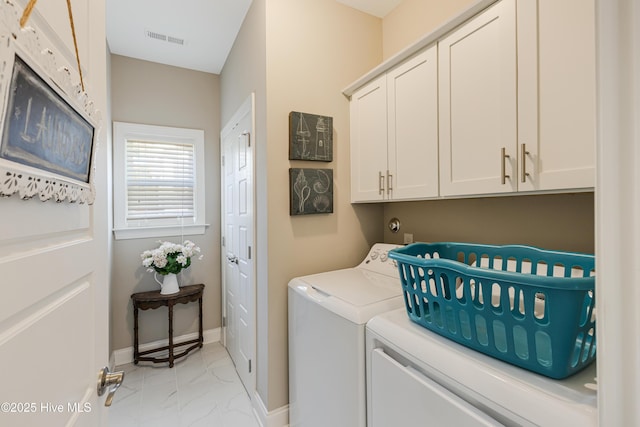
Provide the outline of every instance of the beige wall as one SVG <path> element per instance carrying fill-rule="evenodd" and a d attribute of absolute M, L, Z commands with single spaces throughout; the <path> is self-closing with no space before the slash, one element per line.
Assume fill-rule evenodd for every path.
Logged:
<path fill-rule="evenodd" d="M 388 204 L 385 208 L 385 225 L 390 218 L 397 217 L 401 222 L 401 230 L 395 235 L 385 226 L 385 241 L 391 243 L 403 243 L 404 233 L 412 233 L 415 241 L 431 242 L 444 241 L 457 241 L 490 244 L 524 244 L 558 250 L 594 253 L 594 194 L 587 193 L 484 198 L 411 202 Z"/>
<path fill-rule="evenodd" d="M 258 107 L 257 120 L 258 246 L 258 308 L 258 358 L 257 389 L 269 412 L 288 404 L 287 287 L 289 280 L 296 276 L 351 266 L 361 261 L 371 244 L 382 239 L 382 206 L 354 206 L 350 205 L 349 128 L 348 101 L 341 93 L 342 89 L 381 61 L 381 21 L 333 1 L 321 0 L 269 0 L 254 0 L 241 32 L 221 75 L 223 120 L 229 118 L 251 91 L 255 90 Z M 334 125 L 334 160 L 330 163 L 288 161 L 288 117 L 290 110 L 332 116 Z M 334 174 L 334 214 L 289 217 L 288 171 L 289 167 L 333 168 Z M 245 82 L 239 75 L 249 76 Z"/>
<path fill-rule="evenodd" d="M 473 4 L 476 0 L 405 0 L 383 19 L 383 55 L 385 60 L 397 53 L 424 35 L 431 32 L 459 13 Z"/>
<path fill-rule="evenodd" d="M 217 75 L 189 70 L 138 60 L 116 55 L 111 55 L 111 86 L 112 120 L 116 121 L 186 128 L 203 129 L 205 133 L 206 195 L 206 223 L 210 225 L 204 235 L 183 236 L 194 241 L 202 250 L 204 260 L 194 260 L 191 267 L 180 275 L 181 284 L 204 283 L 204 330 L 218 328 L 221 323 L 219 226 L 220 222 L 219 137 L 220 130 L 219 79 Z M 111 323 L 112 351 L 133 346 L 133 319 L 130 295 L 135 292 L 159 289 L 151 273 L 147 273 L 140 263 L 140 252 L 156 247 L 158 238 L 119 240 L 113 242 L 112 286 L 111 295 L 112 318 Z M 140 312 L 140 342 L 144 343 L 166 338 L 167 318 L 166 309 Z M 178 305 L 175 309 L 174 335 L 178 336 L 197 331 L 197 304 Z M 168 236 L 164 240 L 179 242 L 182 236 Z"/>
<path fill-rule="evenodd" d="M 269 289 L 266 278 L 268 273 L 267 234 L 266 222 L 267 218 L 267 187 L 266 158 L 267 154 L 266 109 L 266 82 L 265 7 L 265 0 L 254 0 L 247 14 L 220 76 L 221 84 L 221 96 L 222 128 L 251 93 L 255 93 L 256 114 L 254 135 L 256 154 L 255 162 L 256 218 L 256 273 L 257 287 L 256 310 L 256 331 L 257 335 L 256 356 L 256 388 L 266 405 L 269 372 L 268 365 L 269 337 L 268 333 L 269 325 L 268 317 L 269 311 L 267 305 Z M 252 398 L 253 391 L 249 390 Z"/>
<path fill-rule="evenodd" d="M 267 2 L 267 41 L 268 143 L 269 217 L 268 221 L 270 266 L 269 281 L 270 335 L 277 337 L 287 336 L 287 282 L 295 276 L 352 266 L 360 262 L 371 245 L 382 238 L 380 206 L 351 206 L 350 201 L 349 107 L 347 99 L 340 93 L 343 88 L 380 61 L 380 45 L 379 20 L 332 1 L 320 0 L 282 0 Z M 333 116 L 334 136 L 334 161 L 328 164 L 288 160 L 288 117 L 290 110 Z M 334 181 L 334 213 L 326 215 L 289 217 L 288 171 L 289 167 L 328 167 L 333 169 Z M 288 364 L 286 339 L 278 339 L 283 345 L 270 347 L 270 372 L 279 373 L 269 380 L 269 404 L 278 407 L 288 403 L 287 380 Z"/>

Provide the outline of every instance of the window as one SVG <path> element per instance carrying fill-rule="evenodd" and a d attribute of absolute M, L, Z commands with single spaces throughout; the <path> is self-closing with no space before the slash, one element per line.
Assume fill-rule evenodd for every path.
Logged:
<path fill-rule="evenodd" d="M 204 176 L 204 131 L 198 130 L 114 122 L 114 231 L 116 239 L 123 239 L 191 234 L 203 234 L 205 229 Z"/>

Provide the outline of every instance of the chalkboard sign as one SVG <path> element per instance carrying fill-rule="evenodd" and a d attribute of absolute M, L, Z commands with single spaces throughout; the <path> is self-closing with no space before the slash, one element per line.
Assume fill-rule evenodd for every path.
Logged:
<path fill-rule="evenodd" d="M 73 108 L 26 63 L 16 55 L 9 90 L 2 140 L 0 146 L 0 157 L 18 163 L 44 170 L 83 182 L 88 184 L 90 171 L 94 136 L 94 128 L 86 119 Z"/>

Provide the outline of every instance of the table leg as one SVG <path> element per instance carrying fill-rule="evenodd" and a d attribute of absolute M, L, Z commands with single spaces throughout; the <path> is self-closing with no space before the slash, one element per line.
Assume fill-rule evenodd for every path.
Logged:
<path fill-rule="evenodd" d="M 203 309 L 202 304 L 203 306 L 203 301 L 202 294 L 199 299 L 199 339 L 200 343 L 199 348 L 203 348 Z"/>
<path fill-rule="evenodd" d="M 138 364 L 139 360 L 139 346 L 138 325 L 138 308 L 136 304 L 134 302 L 134 364 Z"/>
<path fill-rule="evenodd" d="M 168 306 L 169 326 L 169 350 L 168 348 L 169 354 L 169 366 L 171 369 L 174 365 L 174 359 L 173 336 L 173 303 L 169 302 Z"/>

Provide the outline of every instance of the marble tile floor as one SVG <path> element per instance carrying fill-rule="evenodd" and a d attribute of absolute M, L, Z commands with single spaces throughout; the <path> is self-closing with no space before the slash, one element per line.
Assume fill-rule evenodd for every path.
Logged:
<path fill-rule="evenodd" d="M 250 400 L 235 370 L 233 363 L 226 350 L 220 343 L 211 343 L 176 361 L 173 368 L 168 368 L 168 364 L 153 364 L 149 362 L 142 362 L 138 365 L 130 364 L 119 366 L 115 369 L 125 371 L 125 377 L 122 385 L 115 395 L 113 403 L 109 411 L 109 427 L 116 427 L 198 427 L 202 426 L 231 427 L 259 427 L 260 425 L 254 415 Z"/>

